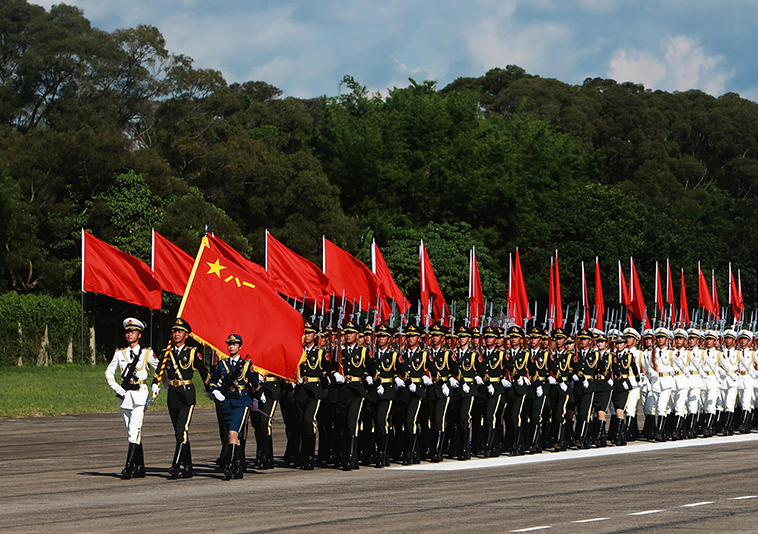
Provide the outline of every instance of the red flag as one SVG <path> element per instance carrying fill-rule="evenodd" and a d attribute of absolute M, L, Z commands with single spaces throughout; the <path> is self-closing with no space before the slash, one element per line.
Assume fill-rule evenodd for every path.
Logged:
<path fill-rule="evenodd" d="M 238 252 L 232 247 L 214 235 L 214 243 L 223 251 L 227 258 L 236 263 L 241 268 L 254 274 L 268 283 L 268 275 L 264 267 L 247 259 Z"/>
<path fill-rule="evenodd" d="M 426 316 L 430 298 L 432 305 L 431 316 L 434 321 L 440 321 L 444 312 L 445 317 L 449 317 L 449 311 L 435 275 L 424 245 L 422 240 L 419 251 L 420 255 L 420 266 L 421 274 L 420 278 L 421 284 L 421 293 L 420 291 L 422 310 L 422 315 Z"/>
<path fill-rule="evenodd" d="M 548 314 L 549 318 L 555 321 L 555 292 L 554 273 L 554 260 L 551 256 L 550 266 L 549 279 L 549 293 Z"/>
<path fill-rule="evenodd" d="M 698 306 L 715 316 L 713 300 L 700 266 L 698 262 L 698 293 L 699 297 L 698 302 Z"/>
<path fill-rule="evenodd" d="M 323 244 L 324 273 L 330 281 L 330 292 L 341 295 L 344 289 L 345 298 L 360 303 L 361 310 L 376 308 L 377 290 L 377 283 L 374 275 L 366 265 L 324 237 Z"/>
<path fill-rule="evenodd" d="M 631 287 L 630 291 L 632 312 L 642 322 L 644 317 L 644 329 L 650 328 L 650 321 L 646 313 L 646 309 L 635 265 L 632 258 L 630 258 L 631 264 Z"/>
<path fill-rule="evenodd" d="M 688 326 L 690 323 L 690 319 L 688 309 L 683 269 L 681 271 L 681 279 L 680 302 L 680 311 L 681 321 L 684 326 Z"/>
<path fill-rule="evenodd" d="M 582 302 L 584 309 L 584 324 L 586 328 L 591 327 L 591 318 L 589 309 L 588 294 L 587 287 L 585 270 L 583 260 L 582 262 Z"/>
<path fill-rule="evenodd" d="M 484 301 L 479 274 L 478 265 L 474 247 L 470 252 L 469 294 L 469 302 L 471 313 L 473 317 L 473 325 L 478 327 L 480 316 L 484 311 Z"/>
<path fill-rule="evenodd" d="M 713 290 L 712 299 L 714 314 L 717 319 L 720 319 L 721 308 L 719 303 L 715 279 L 715 270 L 712 270 L 712 286 Z"/>
<path fill-rule="evenodd" d="M 605 310 L 601 280 L 600 276 L 599 263 L 598 257 L 596 257 L 595 293 L 595 311 L 596 315 L 595 328 L 603 329 L 604 320 L 603 319 Z"/>
<path fill-rule="evenodd" d="M 268 281 L 275 290 L 288 297 L 302 300 L 304 295 L 315 303 L 321 301 L 325 298 L 329 299 L 330 295 L 326 290 L 329 286 L 329 281 L 326 275 L 313 263 L 292 251 L 273 237 L 270 233 L 266 230 L 266 270 L 268 274 Z"/>
<path fill-rule="evenodd" d="M 509 253 L 509 274 L 508 297 L 508 301 L 509 317 L 518 325 L 523 324 L 523 317 L 521 308 L 518 303 L 516 279 L 512 257 Z M 473 309 L 470 313 L 474 313 Z"/>
<path fill-rule="evenodd" d="M 153 271 L 142 261 L 96 238 L 82 228 L 82 291 L 88 291 L 103 294 L 122 301 L 154 309 L 160 309 L 162 304 L 162 296 L 160 284 L 155 280 Z"/>
<path fill-rule="evenodd" d="M 663 302 L 662 287 L 659 268 L 658 262 L 656 260 L 656 270 L 655 279 L 656 277 L 655 295 L 654 302 L 656 306 L 661 313 L 661 323 L 665 322 L 665 311 Z"/>
<path fill-rule="evenodd" d="M 156 280 L 164 291 L 179 295 L 183 295 L 194 261 L 191 256 L 152 229 L 152 257 L 151 266 Z"/>
<path fill-rule="evenodd" d="M 555 294 L 556 316 L 556 325 L 562 328 L 564 319 L 563 316 L 562 303 L 561 288 L 559 271 L 558 260 L 558 252 L 556 248 L 555 255 Z"/>
<path fill-rule="evenodd" d="M 213 236 L 206 236 L 202 240 L 178 314 L 193 326 L 192 336 L 217 351 L 228 354 L 225 341 L 230 333 L 239 334 L 244 338 L 242 351 L 258 371 L 293 380 L 297 378 L 302 355 L 302 340 L 304 329 L 302 316 L 265 283 L 264 279 L 240 266 L 238 253 L 228 255 L 229 249 L 223 245 Z"/>
<path fill-rule="evenodd" d="M 406 298 L 395 282 L 389 269 L 375 241 L 372 244 L 372 270 L 376 278 L 379 293 L 384 297 L 394 300 L 401 314 L 406 312 L 410 306 L 410 302 Z M 389 310 L 387 306 L 383 306 L 382 310 L 383 320 L 389 316 Z"/>
<path fill-rule="evenodd" d="M 627 287 L 620 260 L 619 261 L 619 303 L 623 304 L 627 311 L 627 322 L 630 326 L 632 323 L 631 309 L 631 304 L 630 295 Z"/>
<path fill-rule="evenodd" d="M 666 300 L 669 305 L 669 315 L 674 323 L 676 319 L 675 301 L 674 292 L 671 269 L 669 259 L 667 259 L 667 298 Z"/>
<path fill-rule="evenodd" d="M 735 321 L 740 321 L 742 311 L 744 308 L 744 304 L 742 300 L 742 297 L 734 278 L 730 262 L 729 266 L 730 288 L 730 296 L 729 301 L 731 305 Z"/>
<path fill-rule="evenodd" d="M 520 262 L 519 251 L 517 246 L 516 250 L 515 269 L 515 285 L 517 304 L 520 307 L 521 315 L 524 319 L 531 319 L 532 316 L 527 295 L 523 273 Z"/>

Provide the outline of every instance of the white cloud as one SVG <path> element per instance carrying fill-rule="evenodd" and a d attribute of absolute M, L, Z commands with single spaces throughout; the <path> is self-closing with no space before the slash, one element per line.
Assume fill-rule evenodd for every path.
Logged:
<path fill-rule="evenodd" d="M 618 8 L 616 0 L 579 0 L 579 7 L 584 11 L 595 13 L 610 13 L 615 11 Z"/>
<path fill-rule="evenodd" d="M 620 82 L 627 81 L 644 84 L 646 88 L 674 91 L 684 91 L 692 89 L 699 89 L 716 96 L 724 93 L 728 82 L 734 75 L 736 71 L 725 66 L 726 61 L 723 55 L 709 55 L 697 39 L 685 36 L 676 36 L 662 40 L 658 51 L 629 49 L 618 49 L 612 54 L 607 75 Z"/>

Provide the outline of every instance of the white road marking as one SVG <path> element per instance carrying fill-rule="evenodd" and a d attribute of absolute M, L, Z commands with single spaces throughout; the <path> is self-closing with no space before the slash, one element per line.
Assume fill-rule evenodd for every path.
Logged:
<path fill-rule="evenodd" d="M 711 501 L 706 501 L 702 502 L 694 503 L 683 505 L 680 507 L 696 507 L 704 505 L 713 504 L 713 502 Z"/>
<path fill-rule="evenodd" d="M 664 512 L 667 510 L 646 510 L 648 511 L 644 511 L 632 513 L 627 514 L 630 516 L 639 516 L 652 514 Z"/>
<path fill-rule="evenodd" d="M 751 496 L 744 496 L 732 498 L 729 500 L 745 500 L 758 498 L 758 496 L 754 496 L 750 495 Z"/>
<path fill-rule="evenodd" d="M 675 449 L 704 446 L 732 444 L 758 441 L 758 434 L 754 434 L 689 440 L 659 443 L 635 442 L 623 447 L 610 447 L 599 449 L 573 450 L 557 453 L 546 452 L 541 454 L 513 457 L 502 456 L 497 458 L 479 459 L 467 461 L 447 460 L 440 463 L 425 463 L 409 466 L 399 466 L 390 468 L 396 470 L 452 471 L 482 468 L 500 467 L 576 459 L 593 458 L 647 452 L 665 451 Z"/>
<path fill-rule="evenodd" d="M 535 526 L 537 527 L 523 528 L 524 529 L 511 530 L 510 532 L 514 533 L 521 532 L 528 532 L 532 531 L 541 530 L 552 528 L 552 526 Z"/>
<path fill-rule="evenodd" d="M 610 518 L 606 517 L 602 517 L 600 518 L 594 518 L 582 520 L 570 521 L 573 523 L 584 523 L 595 522 L 599 521 L 610 520 Z"/>

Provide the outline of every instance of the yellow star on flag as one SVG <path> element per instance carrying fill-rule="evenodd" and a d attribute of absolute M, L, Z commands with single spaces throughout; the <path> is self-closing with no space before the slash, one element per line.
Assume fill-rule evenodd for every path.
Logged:
<path fill-rule="evenodd" d="M 209 271 L 205 274 L 215 274 L 220 278 L 221 278 L 220 274 L 221 270 L 226 269 L 227 267 L 220 265 L 220 261 L 218 258 L 215 263 L 206 262 L 209 267 Z"/>

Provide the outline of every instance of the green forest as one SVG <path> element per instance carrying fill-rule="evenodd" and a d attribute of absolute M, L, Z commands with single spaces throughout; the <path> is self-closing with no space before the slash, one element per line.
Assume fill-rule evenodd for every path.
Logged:
<path fill-rule="evenodd" d="M 697 90 L 670 93 L 595 77 L 577 86 L 530 74 L 512 64 L 439 87 L 434 80 L 415 81 L 382 95 L 372 94 L 348 73 L 335 83 L 335 95 L 309 99 L 291 98 L 263 80 L 229 84 L 219 71 L 196 68 L 191 57 L 169 54 L 159 28 L 144 26 L 107 32 L 94 28 L 79 9 L 61 4 L 47 10 L 22 0 L 5 0 L 0 9 L 0 293 L 80 298 L 80 228 L 149 263 L 151 227 L 194 256 L 205 226 L 255 262 L 264 263 L 264 230 L 320 266 L 322 235 L 367 262 L 371 240 L 375 239 L 396 279 L 413 303 L 418 297 L 418 243 L 423 237 L 446 299 L 461 301 L 467 297 L 468 250 L 476 245 L 485 298 L 504 304 L 507 288 L 509 255 L 519 249 L 529 298 L 547 304 L 550 256 L 558 249 L 564 303 L 574 307 L 580 295 L 580 263 L 584 260 L 592 287 L 595 256 L 600 258 L 607 307 L 618 299 L 618 260 L 629 277 L 629 256 L 634 257 L 651 314 L 655 263 L 670 258 L 678 301 L 680 269 L 684 269 L 691 310 L 697 306 L 697 261 L 709 277 L 713 268 L 723 307 L 727 304 L 727 265 L 740 270 L 746 306 L 756 307 L 758 239 L 758 104 L 731 93 L 716 97 Z M 105 315 L 115 305 L 104 297 L 86 302 L 87 313 Z M 175 311 L 179 298 L 166 294 L 164 308 Z"/>

